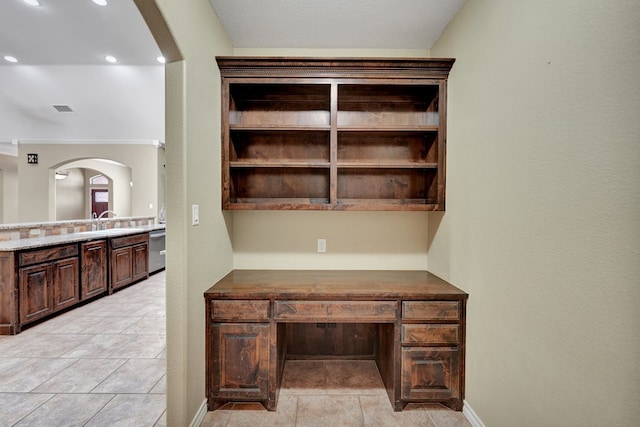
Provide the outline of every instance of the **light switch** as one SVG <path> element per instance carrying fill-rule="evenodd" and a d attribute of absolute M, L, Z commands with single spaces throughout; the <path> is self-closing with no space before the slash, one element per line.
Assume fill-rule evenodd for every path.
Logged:
<path fill-rule="evenodd" d="M 199 225 L 199 205 L 192 205 L 192 225 L 197 226 L 195 225 Z"/>

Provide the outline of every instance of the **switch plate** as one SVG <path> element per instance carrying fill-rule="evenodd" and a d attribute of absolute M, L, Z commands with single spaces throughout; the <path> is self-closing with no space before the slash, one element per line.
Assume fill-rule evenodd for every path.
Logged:
<path fill-rule="evenodd" d="M 317 242 L 317 252 L 320 253 L 325 253 L 326 251 L 326 239 L 318 239 Z"/>
<path fill-rule="evenodd" d="M 192 205 L 192 225 L 197 226 L 195 225 L 199 225 L 199 205 L 195 204 L 196 205 Z"/>

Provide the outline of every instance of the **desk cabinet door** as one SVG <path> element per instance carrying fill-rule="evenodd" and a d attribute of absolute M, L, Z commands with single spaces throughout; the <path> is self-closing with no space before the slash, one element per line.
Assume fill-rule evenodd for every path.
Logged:
<path fill-rule="evenodd" d="M 459 359 L 459 349 L 454 347 L 402 347 L 402 399 L 411 399 L 439 400 L 460 398 L 460 381 L 461 377 Z"/>
<path fill-rule="evenodd" d="M 216 323 L 214 327 L 214 344 L 213 393 L 216 398 L 241 400 L 248 399 L 266 399 L 268 391 L 269 339 L 269 324 L 250 324 Z"/>

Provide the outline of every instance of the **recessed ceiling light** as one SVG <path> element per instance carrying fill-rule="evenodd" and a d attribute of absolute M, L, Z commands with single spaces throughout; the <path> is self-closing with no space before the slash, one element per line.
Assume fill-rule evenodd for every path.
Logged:
<path fill-rule="evenodd" d="M 164 56 L 158 56 L 157 59 L 158 62 L 162 64 L 165 64 L 166 62 L 166 60 Z"/>
<path fill-rule="evenodd" d="M 40 2 L 37 0 L 22 0 L 28 5 L 33 6 L 35 7 L 40 6 Z"/>
<path fill-rule="evenodd" d="M 107 5 L 107 1 L 105 0 L 92 0 L 95 4 L 101 6 L 105 6 Z"/>
<path fill-rule="evenodd" d="M 116 58 L 114 56 L 110 55 L 106 55 L 105 58 L 106 61 L 112 63 L 116 63 L 118 62 Z"/>
<path fill-rule="evenodd" d="M 17 63 L 18 62 L 17 58 L 16 58 L 12 56 L 7 55 L 3 57 L 5 58 L 4 59 L 9 62 L 13 63 Z"/>

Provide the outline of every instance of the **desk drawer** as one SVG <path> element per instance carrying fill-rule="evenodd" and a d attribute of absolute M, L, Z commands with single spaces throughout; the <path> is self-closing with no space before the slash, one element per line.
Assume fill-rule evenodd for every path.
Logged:
<path fill-rule="evenodd" d="M 401 340 L 403 345 L 418 344 L 456 344 L 460 342 L 459 326 L 455 324 L 443 325 L 429 324 L 425 325 L 421 324 L 409 324 L 405 325 L 402 325 L 402 336 Z"/>
<path fill-rule="evenodd" d="M 409 320 L 423 320 L 427 321 L 434 320 L 460 320 L 460 303 L 457 301 L 403 301 L 402 318 Z"/>
<path fill-rule="evenodd" d="M 248 321 L 269 321 L 269 300 L 213 300 L 211 304 L 212 321 L 237 321 L 241 320 Z"/>
<path fill-rule="evenodd" d="M 306 323 L 322 321 L 347 322 L 361 323 L 366 322 L 391 322 L 395 320 L 396 316 L 396 301 L 353 301 L 349 302 L 341 301 L 275 301 L 274 320 Z"/>

